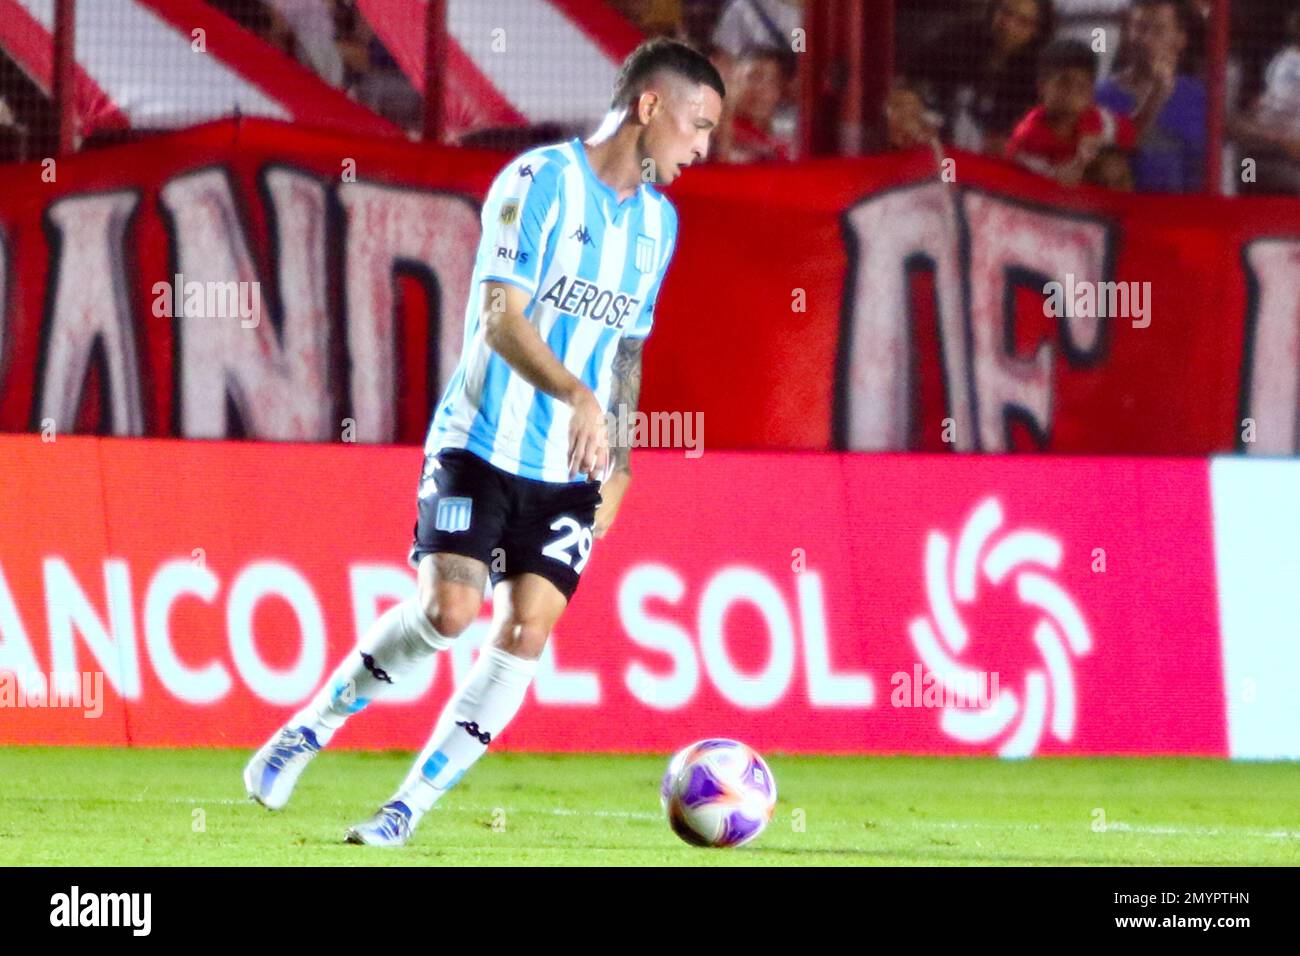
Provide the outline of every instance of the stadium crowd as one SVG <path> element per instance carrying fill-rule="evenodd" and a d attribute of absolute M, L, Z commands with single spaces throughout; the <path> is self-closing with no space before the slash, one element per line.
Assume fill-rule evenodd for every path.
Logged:
<path fill-rule="evenodd" d="M 1211 0 L 896 0 L 893 76 L 865 145 L 869 151 L 949 146 L 1013 160 L 1069 186 L 1084 183 L 1123 191 L 1189 193 L 1206 189 L 1210 88 L 1205 56 Z M 609 4 L 648 35 L 674 35 L 705 51 L 720 68 L 730 92 L 712 156 L 722 162 L 782 161 L 798 157 L 798 58 L 790 38 L 803 22 L 803 0 L 592 0 Z M 1295 0 L 1230 0 L 1231 30 L 1225 85 L 1223 191 L 1300 194 L 1300 3 Z M 322 80 L 413 134 L 420 129 L 425 100 L 369 25 L 355 0 L 204 0 L 209 5 L 315 72 Z M 0 51 L 0 162 L 26 156 L 33 134 L 52 123 L 49 99 Z M 549 124 L 533 129 L 471 129 L 459 135 L 461 143 L 515 148 L 572 131 Z M 1245 159 L 1251 160 L 1251 176 L 1239 175 Z"/>

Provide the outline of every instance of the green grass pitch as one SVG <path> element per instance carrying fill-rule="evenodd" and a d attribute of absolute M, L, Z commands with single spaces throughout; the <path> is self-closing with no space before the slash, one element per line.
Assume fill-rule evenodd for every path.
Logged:
<path fill-rule="evenodd" d="M 367 817 L 403 778 L 413 757 L 408 753 L 326 752 L 307 769 L 288 808 L 273 814 L 245 799 L 240 774 L 250 751 L 0 747 L 0 865 L 799 865 L 1293 865 L 1300 857 L 1300 766 L 1191 759 L 1047 759 L 1019 761 L 973 758 L 768 756 L 781 794 L 773 823 L 752 845 L 733 850 L 698 850 L 677 841 L 658 810 L 658 786 L 667 757 L 489 754 L 426 819 L 409 845 L 399 849 L 355 847 L 340 842 L 345 827 Z"/>

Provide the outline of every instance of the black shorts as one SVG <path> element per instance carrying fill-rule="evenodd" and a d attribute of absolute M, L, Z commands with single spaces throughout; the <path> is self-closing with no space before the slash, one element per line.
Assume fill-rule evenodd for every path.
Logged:
<path fill-rule="evenodd" d="M 518 476 L 494 466 L 466 448 L 446 448 L 425 459 L 417 499 L 417 518 L 409 561 L 413 568 L 429 553 L 447 552 L 475 558 L 488 566 L 492 584 L 524 572 L 536 573 L 552 582 L 568 598 L 572 597 L 592 549 L 595 511 L 601 500 L 599 482 L 546 482 Z"/>

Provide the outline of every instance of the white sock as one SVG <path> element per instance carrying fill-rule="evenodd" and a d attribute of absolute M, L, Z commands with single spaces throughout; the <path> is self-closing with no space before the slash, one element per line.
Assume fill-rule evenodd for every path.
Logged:
<path fill-rule="evenodd" d="M 413 825 L 444 793 L 455 785 L 474 762 L 486 752 L 488 744 L 501 733 L 520 708 L 537 667 L 537 661 L 517 657 L 495 646 L 485 646 L 463 684 L 448 701 L 428 742 L 393 800 L 400 800 L 411 809 Z"/>
<path fill-rule="evenodd" d="M 339 665 L 309 703 L 292 718 L 291 726 L 309 726 L 323 748 L 351 714 L 358 712 L 396 683 L 422 659 L 450 646 L 454 639 L 443 636 L 435 629 L 424 612 L 416 595 L 388 609 L 373 623 L 359 643 Z"/>

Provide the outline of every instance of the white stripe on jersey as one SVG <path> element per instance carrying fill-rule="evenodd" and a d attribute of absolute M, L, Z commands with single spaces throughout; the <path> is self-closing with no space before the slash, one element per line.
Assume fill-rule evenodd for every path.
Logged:
<path fill-rule="evenodd" d="M 534 388 L 486 345 L 478 318 L 481 301 L 480 283 L 488 279 L 514 284 L 533 294 L 525 315 L 567 368 L 591 387 L 605 408 L 612 388 L 612 363 L 620 337 L 648 335 L 653 323 L 654 301 L 676 245 L 677 214 L 665 197 L 646 184 L 620 205 L 612 189 L 593 174 L 579 139 L 564 143 L 532 150 L 516 158 L 494 179 L 481 213 L 482 232 L 465 317 L 464 348 L 456 370 L 438 406 L 425 445 L 430 454 L 444 447 L 465 447 L 504 470 L 530 478 L 558 482 L 586 480 L 584 475 L 570 479 L 567 466 L 569 407 Z M 654 251 L 649 271 L 640 271 L 649 247 Z"/>

